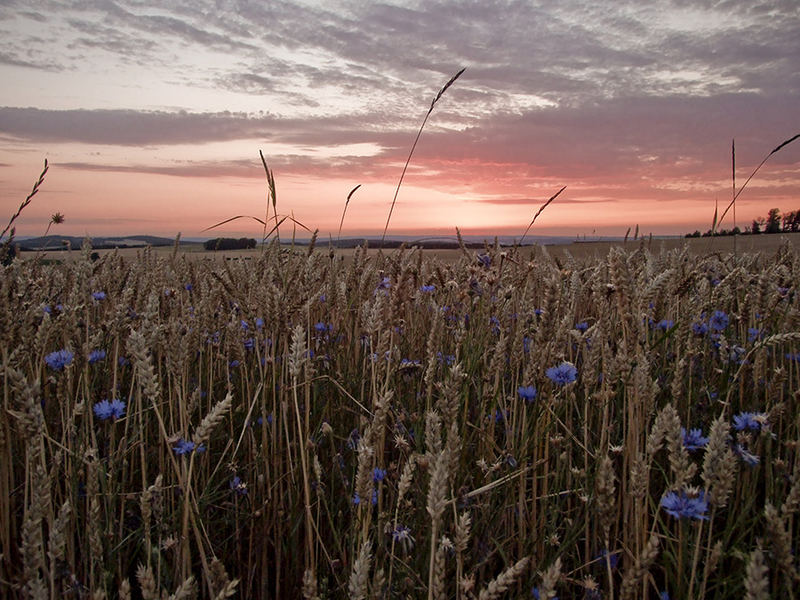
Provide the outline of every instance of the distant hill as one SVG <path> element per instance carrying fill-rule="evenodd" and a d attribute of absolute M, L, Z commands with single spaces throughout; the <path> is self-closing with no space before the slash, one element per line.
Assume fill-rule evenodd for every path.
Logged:
<path fill-rule="evenodd" d="M 383 241 L 379 238 L 343 238 L 339 240 L 326 240 L 321 238 L 316 241 L 317 247 L 325 247 L 330 245 L 336 248 L 344 248 L 349 249 L 359 247 L 367 244 L 369 248 L 395 249 L 404 244 L 408 247 L 418 247 L 424 249 L 457 249 L 461 246 L 455 238 L 450 239 L 442 237 L 414 238 L 407 235 L 408 239 L 393 239 L 387 238 Z M 491 240 L 464 239 L 464 246 L 469 249 L 481 249 L 494 244 Z M 501 246 L 510 246 L 514 244 L 514 240 L 509 239 L 499 241 Z M 295 240 L 296 245 L 307 245 L 311 242 L 306 239 Z M 527 240 L 524 245 L 532 245 L 538 243 L 533 240 Z"/>
<path fill-rule="evenodd" d="M 130 236 L 102 237 L 98 236 L 90 238 L 92 249 L 108 249 L 153 246 L 170 246 L 174 244 L 174 239 L 147 235 L 134 235 Z M 49 236 L 15 240 L 22 251 L 41 250 L 55 251 L 66 249 L 68 244 L 74 250 L 80 249 L 85 238 L 70 236 L 48 235 Z"/>

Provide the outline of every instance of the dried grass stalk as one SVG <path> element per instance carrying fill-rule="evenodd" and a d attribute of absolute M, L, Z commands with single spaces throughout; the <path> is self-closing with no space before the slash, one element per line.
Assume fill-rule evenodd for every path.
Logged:
<path fill-rule="evenodd" d="M 368 592 L 369 573 L 371 562 L 371 542 L 368 540 L 362 544 L 357 560 L 354 563 L 348 585 L 349 596 L 350 600 L 366 600 Z"/>
<path fill-rule="evenodd" d="M 488 584 L 479 594 L 479 600 L 492 600 L 498 598 L 512 586 L 523 574 L 528 567 L 529 557 L 524 557 L 516 563 L 504 571 Z M 551 598 L 552 594 L 544 590 L 552 590 L 560 574 L 551 574 L 547 577 L 552 577 L 552 581 L 548 580 L 548 587 L 543 583 L 540 590 L 540 598 Z M 560 559 L 557 559 L 558 567 L 557 572 L 560 573 Z"/>
<path fill-rule="evenodd" d="M 750 555 L 746 568 L 745 585 L 745 600 L 770 600 L 769 589 L 768 568 L 764 561 L 764 557 L 761 548 L 756 548 Z"/>
<path fill-rule="evenodd" d="M 631 568 L 627 570 L 623 577 L 621 592 L 622 599 L 626 599 L 634 597 L 640 584 L 641 584 L 659 553 L 659 539 L 653 534 L 649 539 L 646 546 L 642 551 Z"/>

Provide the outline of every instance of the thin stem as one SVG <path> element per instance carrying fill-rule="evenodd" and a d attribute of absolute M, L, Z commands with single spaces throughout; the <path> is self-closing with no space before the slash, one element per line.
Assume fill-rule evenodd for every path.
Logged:
<path fill-rule="evenodd" d="M 463 68 L 457 73 L 446 83 L 433 100 L 418 131 L 410 152 L 403 168 L 400 179 L 396 188 L 381 240 L 383 244 L 386 234 L 400 188 L 409 164 L 426 123 L 435 106 L 436 102 L 441 98 L 444 93 L 460 76 L 466 70 Z"/>

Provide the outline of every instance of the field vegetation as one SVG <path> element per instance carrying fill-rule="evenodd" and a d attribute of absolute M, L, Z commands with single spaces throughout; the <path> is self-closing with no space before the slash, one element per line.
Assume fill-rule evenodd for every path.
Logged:
<path fill-rule="evenodd" d="M 464 246 L 447 258 L 413 249 L 346 251 L 282 246 L 277 238 L 281 223 L 308 228 L 277 210 L 274 176 L 261 155 L 269 190 L 264 218 L 235 216 L 209 228 L 247 217 L 263 225 L 263 244 L 241 260 L 193 260 L 190 253 L 152 251 L 66 252 L 56 260 L 14 258 L 14 223 L 42 184 L 48 165 L 3 232 L 0 280 L 2 419 L 0 423 L 0 590 L 8 598 L 351 598 L 491 599 L 506 596 L 542 598 L 795 598 L 800 578 L 795 552 L 800 533 L 800 257 L 787 240 L 771 252 L 717 247 L 653 245 L 653 240 L 591 248 L 582 254 L 528 247 L 469 249 Z M 436 94 L 414 142 L 403 175 L 433 108 L 463 69 Z M 564 187 L 542 205 L 525 231 L 559 194 Z M 775 147 L 757 169 L 800 134 Z M 60 225 L 65 217 L 56 212 L 49 225 Z M 383 232 L 385 238 L 402 175 Z"/>
<path fill-rule="evenodd" d="M 346 261 L 337 250 L 306 248 L 300 253 L 269 243 L 252 260 L 202 261 L 145 250 L 132 259 L 111 251 L 92 262 L 88 246 L 77 260 L 48 265 L 35 258 L 14 261 L 0 273 L 3 418 L 0 424 L 0 588 L 4 597 L 179 598 L 417 598 L 740 598 L 795 597 L 799 581 L 795 541 L 800 538 L 800 347 L 799 256 L 788 243 L 769 253 L 693 254 L 686 248 L 659 251 L 642 241 L 585 259 L 528 248 L 462 250 L 458 259 L 444 262 L 418 251 L 357 252 Z"/>

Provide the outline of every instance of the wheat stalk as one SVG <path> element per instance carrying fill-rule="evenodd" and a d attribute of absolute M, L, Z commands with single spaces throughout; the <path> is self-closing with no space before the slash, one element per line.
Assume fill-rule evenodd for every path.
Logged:
<path fill-rule="evenodd" d="M 409 164 L 426 123 L 432 112 L 437 101 L 441 98 L 444 93 L 464 72 L 467 68 L 462 68 L 444 85 L 433 99 L 429 108 L 418 131 L 408 157 L 403 168 L 398 184 L 396 188 L 385 227 L 382 234 L 381 243 L 385 241 L 386 234 L 400 188 Z"/>

